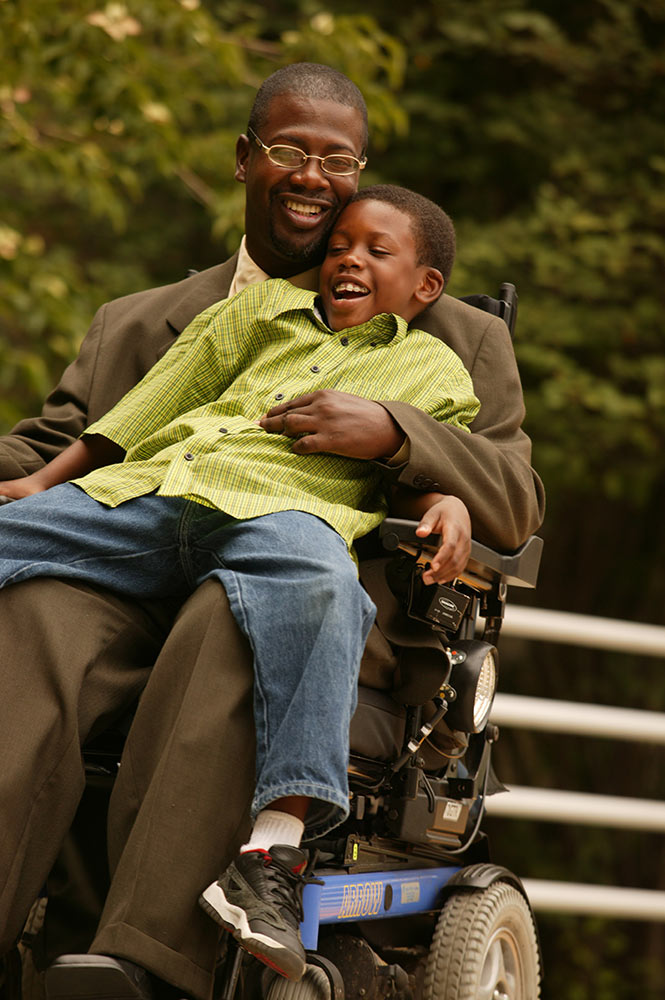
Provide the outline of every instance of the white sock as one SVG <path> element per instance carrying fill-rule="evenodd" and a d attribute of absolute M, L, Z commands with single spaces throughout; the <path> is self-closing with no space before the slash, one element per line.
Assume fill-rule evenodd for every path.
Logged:
<path fill-rule="evenodd" d="M 281 811 L 270 809 L 264 809 L 258 814 L 248 843 L 240 847 L 240 853 L 253 850 L 260 850 L 268 851 L 274 844 L 284 844 L 299 848 L 304 830 L 304 823 L 296 817 Z"/>

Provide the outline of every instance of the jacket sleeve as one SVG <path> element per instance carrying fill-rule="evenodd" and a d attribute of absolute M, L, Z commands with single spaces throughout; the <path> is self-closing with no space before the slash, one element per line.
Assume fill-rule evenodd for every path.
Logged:
<path fill-rule="evenodd" d="M 407 436 L 410 448 L 408 462 L 392 471 L 395 482 L 420 490 L 437 490 L 457 496 L 467 505 L 471 515 L 473 535 L 478 541 L 503 551 L 514 551 L 541 525 L 544 512 L 544 490 L 540 479 L 531 467 L 531 442 L 521 427 L 525 412 L 518 370 L 508 330 L 500 319 L 492 319 L 486 326 L 473 358 L 464 359 L 472 377 L 475 394 L 480 400 L 480 412 L 471 425 L 471 435 L 449 425 L 439 423 L 415 408 L 400 402 L 382 402 Z"/>
<path fill-rule="evenodd" d="M 99 309 L 74 361 L 65 371 L 60 382 L 47 398 L 40 416 L 20 421 L 9 434 L 0 437 L 0 479 L 18 478 L 39 468 L 79 437 L 86 427 L 113 407 L 121 397 L 135 385 L 176 340 L 178 334 L 199 313 L 227 295 L 237 258 L 236 254 L 228 261 L 176 283 L 142 291 L 108 302 Z"/>
<path fill-rule="evenodd" d="M 233 368 L 238 362 L 238 352 L 229 351 L 224 336 L 227 326 L 223 315 L 233 309 L 232 300 L 227 300 L 196 317 L 179 337 L 175 344 L 113 408 L 87 427 L 86 432 L 102 435 L 118 444 L 126 451 L 141 444 L 157 431 L 178 417 L 196 410 L 200 406 L 217 398 L 232 376 Z"/>
<path fill-rule="evenodd" d="M 40 468 L 78 438 L 88 423 L 88 405 L 90 389 L 92 384 L 103 326 L 104 305 L 97 313 L 74 362 L 66 368 L 59 383 L 46 399 L 40 416 L 21 420 L 9 434 L 0 437 L 0 479 L 20 478 Z"/>

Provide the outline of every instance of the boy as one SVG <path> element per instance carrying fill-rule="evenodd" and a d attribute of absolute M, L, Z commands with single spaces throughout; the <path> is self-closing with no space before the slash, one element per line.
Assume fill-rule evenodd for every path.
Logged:
<path fill-rule="evenodd" d="M 288 403 L 278 407 L 289 434 L 308 435 L 307 414 L 302 412 L 302 392 L 340 389 L 379 400 L 397 397 L 463 428 L 478 410 L 469 377 L 455 355 L 441 342 L 406 325 L 440 295 L 452 265 L 454 237 L 451 222 L 435 205 L 399 188 L 379 187 L 360 191 L 338 218 L 321 272 L 319 314 L 313 296 L 278 280 L 255 286 L 200 315 L 144 380 L 65 452 L 38 473 L 0 487 L 5 495 L 29 499 L 0 513 L 0 587 L 34 576 L 56 576 L 104 586 L 135 597 L 185 596 L 211 575 L 222 581 L 239 626 L 249 638 L 254 653 L 258 781 L 252 810 L 258 818 L 249 844 L 219 882 L 205 890 L 202 905 L 246 947 L 291 979 L 305 971 L 297 918 L 307 856 L 298 848 L 309 803 L 307 831 L 310 838 L 326 832 L 348 815 L 346 776 L 349 722 L 354 706 L 358 664 L 375 609 L 360 586 L 348 553 L 354 539 L 374 528 L 387 511 L 377 465 L 329 453 L 307 454 L 307 440 L 274 433 L 267 407 L 275 400 L 301 396 L 296 425 L 289 421 Z M 451 514 L 460 540 L 470 533 L 458 500 L 443 497 L 423 520 L 421 534 L 447 529 Z M 459 556 L 444 545 L 432 564 L 431 579 L 448 579 Z M 407 502 L 402 513 L 420 514 Z"/>

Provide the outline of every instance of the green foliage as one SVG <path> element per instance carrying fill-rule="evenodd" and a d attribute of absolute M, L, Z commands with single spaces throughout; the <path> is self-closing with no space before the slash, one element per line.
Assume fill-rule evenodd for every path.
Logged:
<path fill-rule="evenodd" d="M 157 0 L 60 3 L 55 0 L 0 1 L 0 429 L 8 429 L 20 416 L 33 413 L 75 352 L 96 308 L 106 299 L 183 277 L 189 267 L 201 268 L 223 258 L 237 245 L 243 226 L 244 190 L 233 181 L 235 143 L 259 82 L 280 65 L 303 58 L 337 63 L 367 94 L 373 130 L 383 140 L 406 125 L 394 93 L 403 76 L 403 49 L 367 15 L 281 14 L 282 24 L 265 6 L 230 2 L 202 4 L 200 0 Z"/>
<path fill-rule="evenodd" d="M 0 1 L 0 320 L 1 422 L 6 428 L 22 413 L 34 411 L 84 333 L 95 307 L 105 300 L 213 263 L 235 247 L 242 231 L 243 189 L 233 181 L 234 148 L 256 86 L 276 65 L 300 59 L 329 62 L 357 80 L 368 99 L 374 141 L 367 181 L 383 179 L 405 183 L 443 203 L 457 221 L 460 251 L 451 291 L 457 295 L 514 280 L 522 301 L 517 343 L 537 464 L 549 485 L 642 503 L 661 478 L 665 427 L 665 363 L 661 330 L 665 233 L 663 126 L 665 119 L 665 12 L 652 0 L 592 0 L 562 7 L 545 0 L 430 0 L 405 13 L 369 1 L 360 15 L 353 4 L 296 0 L 271 4 L 182 0 L 60 4 L 53 0 Z"/>
<path fill-rule="evenodd" d="M 559 6 L 544 0 L 430 0 L 403 17 L 397 12 L 388 23 L 402 38 L 410 54 L 404 100 L 410 115 L 409 142 L 390 156 L 393 177 L 443 203 L 458 223 L 459 253 L 451 291 L 456 294 L 495 288 L 504 280 L 515 281 L 522 300 L 516 347 L 525 384 L 529 427 L 535 443 L 536 464 L 549 486 L 643 503 L 662 476 L 665 423 L 662 275 L 665 269 L 664 125 L 665 119 L 665 8 L 648 0 L 611 0 Z"/>

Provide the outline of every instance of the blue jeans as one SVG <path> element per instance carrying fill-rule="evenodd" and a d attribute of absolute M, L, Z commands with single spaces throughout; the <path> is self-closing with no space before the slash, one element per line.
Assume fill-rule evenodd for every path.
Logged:
<path fill-rule="evenodd" d="M 253 815 L 281 796 L 298 795 L 314 798 L 307 819 L 307 837 L 320 836 L 348 816 L 348 782 L 349 723 L 355 707 L 358 670 L 363 649 L 376 609 L 360 584 L 344 540 L 317 516 L 290 510 L 239 522 L 219 511 L 188 500 L 150 495 L 110 508 L 91 499 L 78 487 L 66 484 L 0 508 L 0 588 L 38 576 L 49 576 L 99 586 L 140 599 L 186 597 L 211 576 L 224 585 L 235 620 L 249 641 L 254 654 L 257 776 Z"/>

